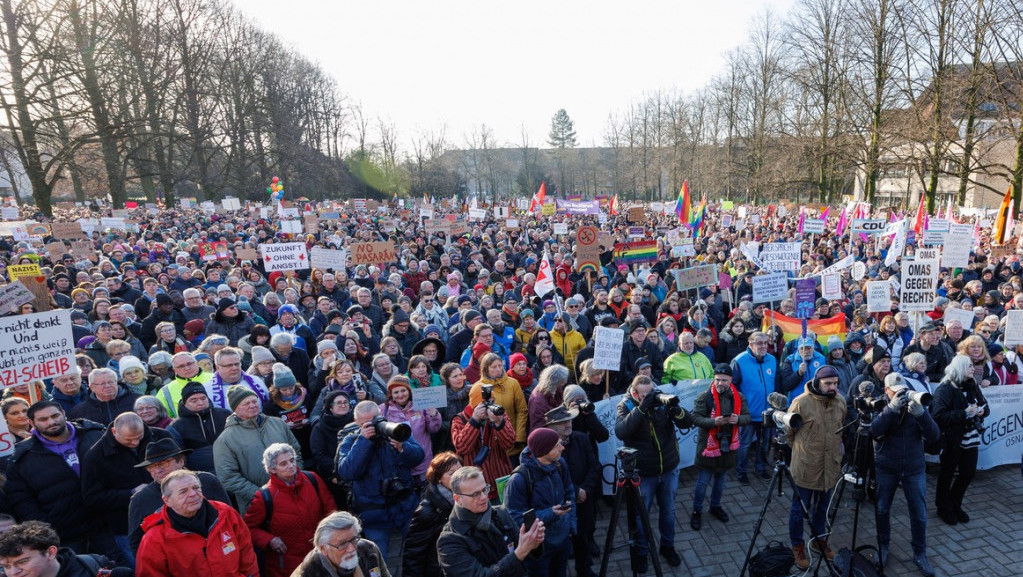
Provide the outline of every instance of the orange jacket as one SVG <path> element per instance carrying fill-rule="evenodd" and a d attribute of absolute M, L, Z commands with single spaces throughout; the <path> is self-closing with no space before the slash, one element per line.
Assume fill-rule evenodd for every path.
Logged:
<path fill-rule="evenodd" d="M 218 516 L 206 539 L 195 533 L 182 533 L 171 527 L 166 505 L 143 521 L 142 526 L 145 533 L 138 550 L 136 565 L 136 576 L 144 577 L 258 577 L 258 567 L 249 531 L 240 514 L 228 505 L 215 501 L 208 501 L 217 510 Z"/>

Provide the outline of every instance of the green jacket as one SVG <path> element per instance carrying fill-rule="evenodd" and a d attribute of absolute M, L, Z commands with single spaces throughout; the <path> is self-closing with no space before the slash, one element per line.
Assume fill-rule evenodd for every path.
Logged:
<path fill-rule="evenodd" d="M 216 473 L 225 489 L 234 495 L 243 515 L 259 488 L 269 481 L 269 475 L 263 465 L 263 451 L 273 443 L 287 443 L 295 449 L 297 467 L 302 468 L 301 448 L 296 438 L 286 423 L 280 418 L 260 414 L 255 419 L 241 420 L 234 413 L 227 417 L 225 429 L 214 442 L 213 449 Z"/>
<path fill-rule="evenodd" d="M 712 366 L 708 358 L 702 352 L 696 351 L 688 355 L 681 350 L 669 356 L 665 361 L 662 384 L 672 384 L 679 380 L 712 379 L 714 375 Z"/>

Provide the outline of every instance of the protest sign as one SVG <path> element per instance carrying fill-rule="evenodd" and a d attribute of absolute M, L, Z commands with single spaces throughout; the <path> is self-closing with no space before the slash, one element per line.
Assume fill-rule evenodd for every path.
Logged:
<path fill-rule="evenodd" d="M 937 296 L 939 265 L 938 260 L 914 260 L 902 262 L 901 274 L 902 282 L 899 307 L 901 311 L 916 311 L 927 312 L 933 310 Z"/>
<path fill-rule="evenodd" d="M 907 238 L 906 219 L 901 220 L 890 224 L 883 234 L 886 236 L 894 233 L 894 235 L 884 261 L 884 266 L 893 266 L 897 260 L 901 257 L 905 249 Z"/>
<path fill-rule="evenodd" d="M 13 265 L 7 266 L 8 277 L 11 282 L 21 277 L 41 277 L 42 273 L 39 265 L 34 263 L 35 264 Z"/>
<path fill-rule="evenodd" d="M 319 218 L 315 215 L 309 214 L 303 216 L 303 226 L 305 234 L 310 235 L 314 235 L 319 234 Z"/>
<path fill-rule="evenodd" d="M 0 343 L 0 387 L 10 387 L 67 374 L 75 368 L 75 348 L 71 326 L 71 309 L 60 309 L 46 312 L 0 318 L 0 335 L 4 336 Z"/>
<path fill-rule="evenodd" d="M 645 221 L 645 209 L 641 206 L 639 207 L 630 207 L 628 213 L 628 222 L 639 223 Z"/>
<path fill-rule="evenodd" d="M 728 211 L 733 209 L 734 205 L 734 201 L 722 201 L 721 204 L 721 210 L 724 211 Z"/>
<path fill-rule="evenodd" d="M 18 220 L 20 217 L 20 210 L 16 207 L 4 207 L 0 209 L 0 216 L 2 216 L 3 220 L 9 221 L 12 220 Z"/>
<path fill-rule="evenodd" d="M 628 229 L 628 234 L 630 238 L 641 238 L 645 237 L 646 232 L 645 227 L 641 226 L 629 226 Z"/>
<path fill-rule="evenodd" d="M 816 291 L 816 281 L 812 278 L 806 278 L 795 280 L 795 318 L 804 319 L 808 319 L 812 317 L 815 309 Z"/>
<path fill-rule="evenodd" d="M 1006 347 L 1010 347 L 1023 344 L 1023 310 L 1009 310 L 1006 315 L 1007 319 L 1003 343 Z"/>
<path fill-rule="evenodd" d="M 321 247 L 312 247 L 310 251 L 310 267 L 320 269 L 331 269 L 335 271 L 340 271 L 345 269 L 347 257 L 347 251 L 343 250 L 334 250 Z"/>
<path fill-rule="evenodd" d="M 5 419 L 0 419 L 0 458 L 4 458 L 8 457 L 14 453 L 15 444 L 19 439 L 14 436 L 10 431 Z"/>
<path fill-rule="evenodd" d="M 949 268 L 965 268 L 969 261 L 969 256 L 974 244 L 973 226 L 968 224 L 950 224 L 949 229 L 945 236 L 941 261 L 941 266 Z"/>
<path fill-rule="evenodd" d="M 758 303 L 773 302 L 782 300 L 786 298 L 788 294 L 788 282 L 786 273 L 778 272 L 755 276 L 753 279 L 753 302 Z"/>
<path fill-rule="evenodd" d="M 943 320 L 946 326 L 952 321 L 955 320 L 959 321 L 962 326 L 967 329 L 972 329 L 975 322 L 975 315 L 972 309 L 968 310 L 965 310 L 956 306 L 950 306 L 944 311 Z"/>
<path fill-rule="evenodd" d="M 356 243 L 351 245 L 352 256 L 354 265 L 365 264 L 387 264 L 396 260 L 396 252 L 393 242 L 385 241 L 381 242 Z"/>
<path fill-rule="evenodd" d="M 722 215 L 721 226 L 724 228 L 731 228 L 733 221 L 733 215 L 729 214 L 724 214 L 726 215 Z"/>
<path fill-rule="evenodd" d="M 891 284 L 886 281 L 872 281 L 866 283 L 866 290 L 868 313 L 881 312 L 887 312 L 891 311 L 891 303 L 890 298 Z"/>
<path fill-rule="evenodd" d="M 556 206 L 554 202 L 549 202 L 542 205 L 541 210 L 541 215 L 546 216 L 553 216 L 556 212 Z"/>
<path fill-rule="evenodd" d="M 600 268 L 600 246 L 598 243 L 599 236 L 598 229 L 592 226 L 584 226 L 577 229 L 576 258 L 576 269 L 581 272 L 587 270 L 591 270 L 595 272 Z"/>
<path fill-rule="evenodd" d="M 508 206 L 498 206 L 493 208 L 494 212 L 495 218 L 500 219 L 507 219 L 510 213 Z"/>
<path fill-rule="evenodd" d="M 486 211 L 483 209 L 469 209 L 469 220 L 482 220 L 486 218 Z"/>
<path fill-rule="evenodd" d="M 852 219 L 852 232 L 857 233 L 871 235 L 878 234 L 884 231 L 887 226 L 887 222 L 883 219 Z"/>
<path fill-rule="evenodd" d="M 568 223 L 554 223 L 552 228 L 555 235 L 564 235 L 568 234 Z"/>
<path fill-rule="evenodd" d="M 446 235 L 450 233 L 451 223 L 445 219 L 440 219 L 432 218 L 425 221 L 424 224 L 425 232 L 430 235 L 440 233 L 442 233 Z"/>
<path fill-rule="evenodd" d="M 733 283 L 732 278 L 729 273 L 723 272 L 718 273 L 718 285 L 721 290 L 729 290 L 733 287 Z"/>
<path fill-rule="evenodd" d="M 125 218 L 107 217 L 100 218 L 100 228 L 104 230 L 124 230 L 125 226 Z"/>
<path fill-rule="evenodd" d="M 227 197 L 222 200 L 222 208 L 229 211 L 240 210 L 241 208 L 240 199 L 236 198 Z"/>
<path fill-rule="evenodd" d="M 450 227 L 449 236 L 454 237 L 458 237 L 466 234 L 470 231 L 469 226 L 465 222 L 458 220 L 450 223 Z"/>
<path fill-rule="evenodd" d="M 303 230 L 301 222 L 297 220 L 280 220 L 279 227 L 281 232 L 289 234 L 301 234 Z"/>
<path fill-rule="evenodd" d="M 259 256 L 256 249 L 248 248 L 239 248 L 235 250 L 235 255 L 238 260 L 242 261 L 246 260 L 250 261 L 254 261 L 259 260 Z"/>
<path fill-rule="evenodd" d="M 943 245 L 945 241 L 946 231 L 938 230 L 931 230 L 929 229 L 924 231 L 922 241 L 922 245 L 939 246 Z"/>
<path fill-rule="evenodd" d="M 205 262 L 209 262 L 221 259 L 226 259 L 230 258 L 230 251 L 226 242 L 220 242 L 212 243 L 208 242 L 198 243 L 201 260 Z"/>
<path fill-rule="evenodd" d="M 930 230 L 938 232 L 946 232 L 949 230 L 950 222 L 948 219 L 930 218 L 927 222 L 927 229 L 925 230 Z"/>
<path fill-rule="evenodd" d="M 866 273 L 866 267 L 865 263 L 861 262 L 855 262 L 852 267 L 850 273 L 852 278 L 857 281 L 862 280 Z"/>
<path fill-rule="evenodd" d="M 262 256 L 264 267 L 267 273 L 277 271 L 309 269 L 309 265 L 305 242 L 288 242 L 290 243 L 264 244 L 259 245 Z"/>
<path fill-rule="evenodd" d="M 830 301 L 833 300 L 839 300 L 843 298 L 843 294 L 841 286 L 841 273 L 828 273 L 821 276 L 822 292 L 822 297 Z"/>
<path fill-rule="evenodd" d="M 509 230 L 519 230 L 520 228 L 518 219 L 505 219 L 505 228 Z"/>
<path fill-rule="evenodd" d="M 293 208 L 284 208 L 279 211 L 279 217 L 282 219 L 298 219 L 300 216 L 298 208 L 291 207 Z"/>
<path fill-rule="evenodd" d="M 318 216 L 320 220 L 338 220 L 340 217 L 340 213 L 335 211 L 329 212 L 320 212 Z"/>
<path fill-rule="evenodd" d="M 35 299 L 35 295 L 27 289 L 25 285 L 20 282 L 12 282 L 0 288 L 0 314 L 17 311 L 21 305 L 31 302 Z"/>
<path fill-rule="evenodd" d="M 62 240 L 66 239 L 70 240 L 81 239 L 83 235 L 82 225 L 78 222 L 53 222 L 51 225 L 51 235 L 56 239 Z"/>
<path fill-rule="evenodd" d="M 681 269 L 670 269 L 670 272 L 675 276 L 676 290 L 683 291 L 716 284 L 717 280 L 717 274 L 716 265 L 709 264 Z"/>
<path fill-rule="evenodd" d="M 919 261 L 922 260 L 940 260 L 940 250 L 935 248 L 922 248 L 917 250 L 914 254 L 915 260 Z"/>
<path fill-rule="evenodd" d="M 622 351 L 624 344 L 625 335 L 623 329 L 616 329 L 605 327 L 595 327 L 594 332 L 594 337 L 595 341 L 594 348 L 593 367 L 597 369 L 615 371 L 619 370 Z"/>
<path fill-rule="evenodd" d="M 825 219 L 814 219 L 808 218 L 804 220 L 803 234 L 823 234 L 825 227 Z"/>
<path fill-rule="evenodd" d="M 412 406 L 414 410 L 438 409 L 447 407 L 447 388 L 442 386 L 433 386 L 431 387 L 420 387 L 412 389 Z"/>
<path fill-rule="evenodd" d="M 52 261 L 56 262 L 61 260 L 62 256 L 67 253 L 67 249 L 63 242 L 58 241 L 56 242 L 47 243 L 45 246 L 47 253 Z"/>
<path fill-rule="evenodd" d="M 89 258 L 95 251 L 93 243 L 87 240 L 76 240 L 71 241 L 70 252 L 71 255 L 78 258 Z"/>
<path fill-rule="evenodd" d="M 801 242 L 782 242 L 780 243 L 769 243 L 763 244 L 759 258 L 767 269 L 777 272 L 782 271 L 787 271 L 798 272 L 801 261 Z"/>
<path fill-rule="evenodd" d="M 677 246 L 673 247 L 673 256 L 684 257 L 690 257 L 695 256 L 695 248 L 693 240 L 690 236 L 689 238 L 681 238 Z M 677 254 L 675 253 L 677 248 Z"/>

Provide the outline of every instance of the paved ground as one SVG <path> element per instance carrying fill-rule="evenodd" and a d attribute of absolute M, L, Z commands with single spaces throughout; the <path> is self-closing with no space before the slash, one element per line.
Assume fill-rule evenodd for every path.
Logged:
<path fill-rule="evenodd" d="M 928 470 L 928 535 L 929 557 L 941 577 L 968 575 L 980 577 L 1023 577 L 1023 479 L 1018 466 L 1006 466 L 979 472 L 968 492 L 964 508 L 972 516 L 971 523 L 949 526 L 938 519 L 933 507 L 933 492 L 937 471 L 936 464 Z M 689 527 L 695 468 L 683 472 L 677 499 L 676 548 L 684 560 L 682 567 L 672 568 L 661 562 L 665 575 L 704 577 L 738 577 L 765 495 L 769 481 L 753 476 L 749 486 L 739 485 L 731 474 L 722 503 L 732 519 L 723 525 L 704 511 L 702 531 L 696 532 Z M 920 575 L 912 561 L 909 521 L 901 491 L 895 497 L 892 516 L 892 541 L 887 572 L 888 577 Z M 761 548 L 774 538 L 788 545 L 787 526 L 791 492 L 787 489 L 782 499 L 773 496 L 755 549 Z M 622 513 L 607 573 L 608 577 L 632 576 L 628 551 L 626 521 Z M 831 546 L 836 551 L 850 544 L 853 518 L 851 490 L 847 489 L 833 531 Z M 876 543 L 873 505 L 867 500 L 861 510 L 857 545 Z M 601 504 L 598 515 L 597 543 L 603 548 L 612 507 Z M 400 567 L 400 541 L 392 541 L 390 567 L 396 576 Z M 656 532 L 657 512 L 655 507 L 651 520 Z M 822 565 L 819 576 L 828 576 L 828 570 Z M 594 561 L 594 572 L 599 569 L 599 558 Z M 815 558 L 808 575 L 814 575 Z M 646 575 L 655 575 L 652 565 Z M 569 575 L 575 577 L 574 566 Z"/>

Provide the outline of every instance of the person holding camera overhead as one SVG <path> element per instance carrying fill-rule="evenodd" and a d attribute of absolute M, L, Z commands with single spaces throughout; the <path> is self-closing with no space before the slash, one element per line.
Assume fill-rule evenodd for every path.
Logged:
<path fill-rule="evenodd" d="M 945 370 L 945 376 L 935 391 L 933 403 L 930 408 L 932 417 L 944 433 L 936 491 L 936 504 L 938 516 L 946 523 L 952 525 L 969 522 L 970 518 L 962 506 L 965 493 L 976 472 L 980 440 L 980 434 L 984 431 L 983 419 L 990 415 L 990 409 L 977 383 L 975 366 L 968 355 L 958 354 Z"/>
<path fill-rule="evenodd" d="M 749 425 L 751 419 L 745 398 L 732 384 L 732 369 L 727 363 L 719 363 L 714 368 L 714 378 L 710 387 L 698 395 L 694 403 L 692 414 L 694 425 L 699 428 L 695 463 L 699 471 L 697 482 L 694 488 L 693 509 L 690 525 L 695 530 L 700 530 L 702 523 L 702 509 L 708 483 L 712 483 L 709 513 L 724 524 L 730 520 L 721 503 L 727 472 L 735 466 L 740 436 L 740 428 Z"/>
<path fill-rule="evenodd" d="M 880 562 L 882 567 L 886 564 L 891 535 L 890 522 L 890 508 L 897 488 L 901 484 L 906 497 L 910 517 L 913 560 L 925 577 L 932 577 L 936 574 L 926 555 L 926 476 L 924 450 L 925 443 L 935 443 L 940 437 L 939 428 L 925 407 L 918 400 L 921 393 L 911 394 L 903 377 L 895 372 L 885 376 L 884 391 L 889 400 L 888 405 L 871 421 L 870 432 L 874 440 L 875 476 L 877 480 L 877 507 L 876 512 Z"/>
<path fill-rule="evenodd" d="M 515 446 L 516 431 L 503 407 L 493 401 L 493 390 L 491 386 L 481 386 L 481 399 L 475 403 L 470 402 L 462 411 L 454 415 L 451 422 L 451 438 L 455 450 L 463 464 L 470 465 L 480 468 L 490 489 L 489 499 L 497 499 L 497 488 L 496 479 L 509 475 L 513 468 L 507 451 Z"/>
<path fill-rule="evenodd" d="M 418 502 L 413 483 L 412 469 L 423 461 L 425 453 L 412 437 L 411 427 L 406 423 L 389 423 L 381 417 L 379 406 L 372 401 L 359 401 L 354 410 L 354 422 L 341 431 L 342 439 L 338 447 L 337 466 L 339 479 L 352 484 L 353 512 L 358 515 L 363 524 L 363 535 L 377 545 L 384 559 L 387 555 L 391 534 L 398 533 L 404 535 Z"/>
<path fill-rule="evenodd" d="M 833 488 L 840 478 L 844 448 L 841 431 L 847 415 L 846 400 L 838 394 L 839 374 L 833 366 L 825 365 L 818 368 L 802 393 L 791 402 L 788 412 L 800 416 L 803 424 L 797 429 L 786 427 L 787 438 L 792 450 L 790 471 L 798 490 L 798 497 L 794 493 L 789 518 L 789 533 L 796 565 L 803 570 L 808 569 L 810 564 L 806 552 L 803 534 L 803 507 L 810 513 L 812 525 L 811 549 L 833 561 L 835 555 L 828 544 L 826 522 L 827 510 Z"/>
<path fill-rule="evenodd" d="M 517 456 L 525 446 L 527 438 L 528 408 L 521 386 L 512 378 L 507 376 L 502 358 L 495 353 L 487 353 L 480 359 L 481 376 L 480 380 L 474 383 L 470 389 L 469 396 L 469 402 L 470 406 L 476 406 L 485 400 L 491 400 L 506 411 L 515 432 L 515 444 L 507 451 L 507 455 L 517 460 Z M 492 399 L 485 399 L 483 393 L 484 388 L 490 388 Z"/>
<path fill-rule="evenodd" d="M 678 485 L 678 468 L 680 459 L 674 430 L 692 427 L 692 417 L 680 406 L 678 396 L 663 394 L 656 389 L 651 378 L 640 375 L 635 377 L 624 398 L 618 405 L 615 431 L 626 447 L 637 449 L 636 469 L 641 478 L 640 486 L 645 508 L 649 511 L 656 497 L 659 510 L 658 528 L 660 535 L 659 552 L 673 568 L 681 565 L 681 558 L 674 548 L 675 526 L 675 497 Z M 640 573 L 647 571 L 648 540 L 641 522 L 637 521 L 638 537 L 636 546 L 630 551 L 633 571 Z"/>

